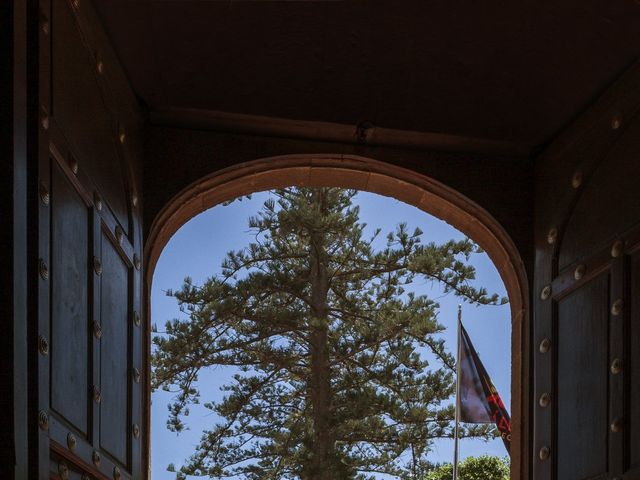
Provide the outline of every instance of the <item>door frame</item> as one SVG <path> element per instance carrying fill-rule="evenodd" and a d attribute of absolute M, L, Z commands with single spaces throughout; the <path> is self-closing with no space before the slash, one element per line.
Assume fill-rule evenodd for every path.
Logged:
<path fill-rule="evenodd" d="M 242 163 L 215 172 L 197 181 L 183 190 L 165 205 L 153 221 L 144 247 L 145 265 L 143 299 L 148 332 L 150 329 L 150 296 L 154 269 L 162 251 L 175 232 L 194 216 L 221 203 L 256 192 L 293 186 L 339 187 L 356 189 L 391 197 L 416 207 L 447 222 L 474 240 L 488 255 L 496 267 L 505 285 L 510 302 L 512 323 L 511 407 L 513 422 L 511 460 L 512 480 L 526 480 L 530 478 L 528 465 L 530 438 L 529 422 L 530 334 L 529 284 L 524 263 L 516 246 L 505 230 L 490 213 L 457 191 L 427 176 L 405 168 L 361 156 L 337 154 L 297 154 L 272 157 Z M 147 438 L 150 442 L 150 418 L 146 418 Z M 146 359 L 150 359 L 150 338 L 147 338 Z M 148 405 L 151 393 L 149 384 L 146 391 Z"/>

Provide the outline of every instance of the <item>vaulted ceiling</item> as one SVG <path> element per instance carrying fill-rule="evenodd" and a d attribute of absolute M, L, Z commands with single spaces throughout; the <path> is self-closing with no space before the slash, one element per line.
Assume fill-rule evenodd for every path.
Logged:
<path fill-rule="evenodd" d="M 548 141 L 587 106 L 640 56 L 640 0 L 532 0 L 306 1 L 96 0 L 96 6 L 136 93 L 151 110 L 194 109 L 353 125 L 364 121 L 383 128 L 440 133 L 508 142 L 525 151 Z"/>

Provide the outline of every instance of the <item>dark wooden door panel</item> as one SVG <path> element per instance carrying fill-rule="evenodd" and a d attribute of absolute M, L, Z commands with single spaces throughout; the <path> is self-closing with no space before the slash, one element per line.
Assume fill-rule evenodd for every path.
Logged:
<path fill-rule="evenodd" d="M 52 208 L 51 229 L 51 257 L 52 261 L 51 282 L 51 302 L 52 307 L 51 322 L 51 407 L 60 414 L 79 431 L 86 434 L 88 430 L 88 409 L 89 373 L 88 324 L 89 320 L 88 283 L 90 212 L 82 198 L 66 178 L 54 161 L 52 166 L 51 187 Z"/>
<path fill-rule="evenodd" d="M 54 64 L 52 77 L 53 99 L 53 109 L 58 123 L 66 133 L 80 168 L 86 171 L 98 188 L 126 233 L 129 229 L 129 214 L 124 171 L 116 148 L 117 126 L 105 106 L 104 94 L 98 86 L 102 75 L 98 70 L 98 64 L 101 60 L 93 56 L 85 45 L 85 40 L 78 29 L 68 2 L 64 0 L 54 0 L 54 32 L 52 40 Z"/>
<path fill-rule="evenodd" d="M 140 129 L 144 119 L 90 1 L 42 0 L 32 3 L 33 21 L 25 22 L 34 37 L 29 41 L 38 59 L 38 72 L 30 62 L 28 69 L 37 76 L 38 88 L 30 99 L 34 114 L 33 129 L 38 129 L 37 162 L 33 168 L 34 195 L 29 201 L 37 212 L 37 255 L 35 262 L 37 309 L 32 309 L 38 321 L 33 340 L 37 361 L 36 401 L 29 405 L 35 422 L 37 449 L 32 460 L 40 472 L 32 478 L 63 478 L 60 462 L 67 463 L 70 479 L 142 479 L 145 475 L 144 455 L 145 427 L 144 383 L 130 373 L 134 364 L 144 376 L 145 327 L 132 312 L 141 312 L 142 236 L 141 232 Z"/>
<path fill-rule="evenodd" d="M 626 76 L 551 145 L 536 161 L 536 199 L 535 232 L 536 262 L 534 278 L 534 337 L 539 349 L 533 356 L 535 383 L 533 472 L 535 480 L 640 480 L 640 189 L 640 99 L 638 87 L 640 68 L 633 67 Z M 553 409 L 538 401 L 546 392 L 551 394 Z"/>
<path fill-rule="evenodd" d="M 558 478 L 565 480 L 584 480 L 594 478 L 607 473 L 607 433 L 608 423 L 607 412 L 608 314 L 609 274 L 602 274 L 558 302 L 557 329 L 558 340 L 557 355 L 557 422 Z"/>
<path fill-rule="evenodd" d="M 586 182 L 569 220 L 558 257 L 559 266 L 561 270 L 580 259 L 592 254 L 603 245 L 613 240 L 618 233 L 627 231 L 640 221 L 640 199 L 637 182 L 640 178 L 640 141 L 640 121 L 631 125 L 597 168 L 590 174 L 594 180 Z"/>
<path fill-rule="evenodd" d="M 640 251 L 636 251 L 629 259 L 630 280 L 629 284 L 631 301 L 628 344 L 629 350 L 629 398 L 628 402 L 630 415 L 629 430 L 628 452 L 630 469 L 635 470 L 638 478 L 640 478 Z"/>
<path fill-rule="evenodd" d="M 103 268 L 101 283 L 101 311 L 102 331 L 100 373 L 102 398 L 100 412 L 100 445 L 124 465 L 128 465 L 129 442 L 128 427 L 130 421 L 129 408 L 129 384 L 128 380 L 129 360 L 130 281 L 131 275 L 128 266 L 123 260 L 108 236 L 103 234 L 101 244 Z"/>

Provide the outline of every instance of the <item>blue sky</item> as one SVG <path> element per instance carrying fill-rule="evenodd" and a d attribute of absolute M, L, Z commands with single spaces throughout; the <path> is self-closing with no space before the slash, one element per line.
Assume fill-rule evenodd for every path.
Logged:
<path fill-rule="evenodd" d="M 161 331 L 166 320 L 182 318 L 174 298 L 166 296 L 165 291 L 179 288 L 184 278 L 189 275 L 197 285 L 220 271 L 220 264 L 226 252 L 247 245 L 251 239 L 247 224 L 248 218 L 259 210 L 268 193 L 253 194 L 252 199 L 212 208 L 192 219 L 173 236 L 164 250 L 155 268 L 151 296 L 151 320 Z M 463 322 L 483 362 L 506 405 L 510 405 L 510 381 L 511 367 L 510 344 L 511 326 L 509 305 L 477 307 L 463 304 Z M 166 471 L 167 464 L 173 463 L 178 467 L 193 452 L 203 429 L 215 423 L 216 419 L 208 410 L 195 406 L 185 421 L 190 429 L 177 435 L 166 429 L 167 407 L 173 394 L 160 391 L 152 394 L 151 443 L 151 464 L 152 480 L 174 480 L 175 474 Z M 423 231 L 423 243 L 433 241 L 438 243 L 464 237 L 460 232 L 444 222 L 414 207 L 390 198 L 360 191 L 354 202 L 360 205 L 360 219 L 372 229 L 380 227 L 383 233 L 393 230 L 400 222 L 406 222 L 412 231 L 417 226 Z M 455 352 L 457 306 L 460 300 L 452 295 L 443 296 L 438 284 L 422 281 L 415 284 L 416 292 L 426 294 L 440 303 L 439 321 L 448 328 L 444 335 L 451 351 Z M 502 296 L 506 295 L 504 286 L 494 266 L 486 254 L 476 254 L 471 261 L 477 270 L 477 283 Z M 231 379 L 232 369 L 220 367 L 201 375 L 199 383 L 203 399 L 221 399 L 219 387 Z M 501 456 L 506 454 L 502 441 L 497 439 L 488 442 L 464 439 L 460 443 L 461 458 L 488 453 Z M 453 460 L 453 440 L 436 441 L 431 457 L 433 461 L 442 462 Z"/>

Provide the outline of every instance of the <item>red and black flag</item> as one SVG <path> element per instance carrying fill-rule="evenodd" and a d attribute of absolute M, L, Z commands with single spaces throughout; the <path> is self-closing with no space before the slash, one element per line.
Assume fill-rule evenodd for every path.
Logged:
<path fill-rule="evenodd" d="M 511 432 L 511 422 L 510 417 L 501 398 L 491 380 L 474 347 L 465 329 L 460 322 L 458 379 L 459 383 L 459 393 L 458 402 L 460 421 L 468 423 L 495 423 L 500 433 L 507 450 L 510 454 Z"/>

